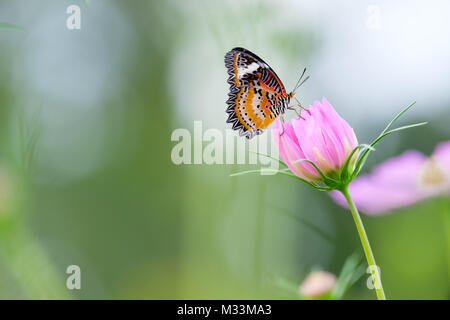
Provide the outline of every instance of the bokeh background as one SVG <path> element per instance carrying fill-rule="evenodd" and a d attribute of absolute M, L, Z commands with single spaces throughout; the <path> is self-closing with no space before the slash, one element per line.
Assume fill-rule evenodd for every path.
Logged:
<path fill-rule="evenodd" d="M 354 128 L 360 142 L 370 142 L 394 115 L 414 100 L 418 104 L 400 121 L 406 123 L 429 121 L 427 126 L 393 135 L 379 144 L 364 170 L 409 148 L 430 154 L 438 142 L 449 140 L 450 3 L 446 1 L 326 1 L 217 1 L 205 0 L 179 1 L 47 0 L 43 1 L 1 0 L 0 13 L 0 299 L 67 299 L 298 298 L 295 289 L 311 270 L 322 269 L 338 274 L 347 258 L 354 253 L 363 259 L 360 243 L 350 214 L 325 195 L 284 176 L 228 176 L 233 172 L 256 168 L 260 165 L 175 165 L 171 159 L 173 129 L 186 128 L 193 134 L 193 121 L 202 121 L 203 129 L 215 128 L 225 133 L 227 86 L 223 55 L 237 45 L 254 51 L 273 67 L 288 89 L 292 88 L 304 66 L 312 78 L 296 93 L 305 106 L 325 96 Z M 448 299 L 450 295 L 450 205 L 448 199 L 434 199 L 378 217 L 363 216 L 381 272 L 388 299 Z M 366 287 L 367 274 L 362 276 L 343 297 L 354 299 L 375 299 L 375 293 Z M 82 290 L 66 289 L 66 267 L 73 264 L 81 266 Z M 68 30 L 66 8 L 73 3 L 81 7 L 81 30 Z"/>

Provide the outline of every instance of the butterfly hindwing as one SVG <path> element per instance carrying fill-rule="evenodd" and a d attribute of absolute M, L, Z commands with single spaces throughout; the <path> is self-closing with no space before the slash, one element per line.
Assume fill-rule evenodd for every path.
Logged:
<path fill-rule="evenodd" d="M 229 76 L 228 82 L 230 87 L 227 112 L 229 115 L 227 122 L 233 124 L 233 129 L 239 130 L 239 134 L 251 139 L 254 135 L 259 134 L 282 113 L 283 113 L 289 102 L 289 98 L 281 81 L 272 69 L 261 59 L 254 54 L 247 50 L 242 48 L 234 48 L 225 55 L 225 63 Z"/>
<path fill-rule="evenodd" d="M 235 93 L 235 97 L 230 97 L 228 101 L 227 100 L 228 106 L 227 113 L 229 113 L 229 117 L 228 122 L 233 123 L 233 129 L 240 130 L 240 134 L 250 138 L 256 134 L 260 134 L 267 126 L 275 120 L 278 111 L 276 110 L 277 100 L 272 93 L 252 87 L 242 87 Z"/>

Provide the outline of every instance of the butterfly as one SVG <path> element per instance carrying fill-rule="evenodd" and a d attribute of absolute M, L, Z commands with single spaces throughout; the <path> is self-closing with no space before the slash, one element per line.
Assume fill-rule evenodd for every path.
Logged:
<path fill-rule="evenodd" d="M 283 84 L 271 67 L 255 54 L 243 48 L 237 47 L 226 53 L 225 58 L 225 64 L 229 77 L 227 81 L 230 85 L 229 97 L 227 101 L 228 106 L 226 111 L 228 115 L 227 123 L 231 123 L 234 130 L 238 130 L 240 136 L 244 136 L 248 139 L 260 134 L 273 122 L 280 116 L 282 117 L 287 108 L 296 110 L 289 106 L 290 101 L 294 96 L 295 90 L 303 84 L 309 77 L 306 77 L 302 83 L 301 81 L 306 70 L 305 68 L 302 74 L 294 89 L 291 93 L 287 93 Z"/>

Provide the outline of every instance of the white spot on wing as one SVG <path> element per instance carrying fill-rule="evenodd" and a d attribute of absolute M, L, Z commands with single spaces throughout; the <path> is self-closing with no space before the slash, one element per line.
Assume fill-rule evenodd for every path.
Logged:
<path fill-rule="evenodd" d="M 259 101 L 259 97 L 256 93 L 253 97 L 252 101 L 252 105 L 254 113 L 263 121 L 264 121 L 264 113 L 262 109 L 262 108 L 257 109 L 257 105 L 261 103 L 260 99 Z"/>
<path fill-rule="evenodd" d="M 259 64 L 255 62 L 254 62 L 243 68 L 238 68 L 238 78 L 240 78 L 246 74 L 248 73 L 252 73 L 253 72 L 259 68 Z"/>

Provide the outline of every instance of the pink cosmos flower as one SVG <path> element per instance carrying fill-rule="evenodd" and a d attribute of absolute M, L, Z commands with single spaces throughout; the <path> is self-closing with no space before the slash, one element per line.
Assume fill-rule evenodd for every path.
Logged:
<path fill-rule="evenodd" d="M 315 168 L 309 162 L 300 162 L 301 159 L 306 159 L 312 161 L 326 176 L 332 176 L 340 171 L 352 151 L 359 144 L 353 130 L 346 121 L 341 118 L 327 100 L 324 97 L 321 102 L 317 101 L 306 110 L 302 110 L 301 117 L 293 119 L 292 121 L 283 123 L 277 120 L 272 130 L 274 142 L 279 151 L 280 156 L 294 174 L 308 181 L 321 181 L 321 176 Z M 352 158 L 351 165 L 356 160 L 356 153 Z"/>
<path fill-rule="evenodd" d="M 301 115 L 290 122 L 284 123 L 276 121 L 272 131 L 274 142 L 281 157 L 292 172 L 277 169 L 279 173 L 294 177 L 321 191 L 333 191 L 332 196 L 342 204 L 347 202 L 358 232 L 365 255 L 369 266 L 377 266 L 370 244 L 357 208 L 350 194 L 356 193 L 360 201 L 355 202 L 367 211 L 371 209 L 370 205 L 381 208 L 383 202 L 391 206 L 396 204 L 396 200 L 389 202 L 389 190 L 383 186 L 375 190 L 368 190 L 372 185 L 366 185 L 366 189 L 359 187 L 355 188 L 355 183 L 351 183 L 359 173 L 373 147 L 385 137 L 395 132 L 424 125 L 426 122 L 408 125 L 391 129 L 393 123 L 416 103 L 414 102 L 405 108 L 395 116 L 375 140 L 369 145 L 359 145 L 353 130 L 346 121 L 341 118 L 324 97 L 321 102 L 317 101 L 307 110 L 302 110 Z M 405 183 L 404 197 L 399 196 L 400 202 L 407 202 L 417 198 L 417 194 L 411 196 L 411 183 L 406 179 L 398 179 L 409 175 L 417 169 L 418 176 L 424 184 L 436 184 L 442 180 L 442 171 L 434 160 L 427 161 L 421 158 L 420 154 L 413 153 L 404 157 L 409 161 L 393 161 L 395 170 L 389 170 L 389 165 L 380 175 L 390 182 Z M 370 271 L 378 285 L 375 290 L 378 299 L 385 301 L 386 297 L 377 268 Z M 442 156 L 450 152 L 445 148 L 434 154 Z M 240 174 L 258 173 L 258 170 L 250 170 Z M 358 150 L 364 150 L 359 158 Z M 378 192 L 379 197 L 372 196 Z M 387 183 L 389 187 L 396 185 Z"/>
<path fill-rule="evenodd" d="M 393 209 L 411 205 L 426 198 L 443 194 L 450 194 L 450 140 L 439 144 L 435 149 L 432 156 L 428 157 L 417 151 L 411 150 L 384 162 L 375 167 L 370 174 L 361 176 L 352 181 L 349 186 L 349 191 L 357 207 L 362 211 L 369 215 L 375 215 L 385 213 Z M 332 191 L 330 194 L 335 201 L 341 205 L 347 207 L 347 202 L 340 192 Z"/>

